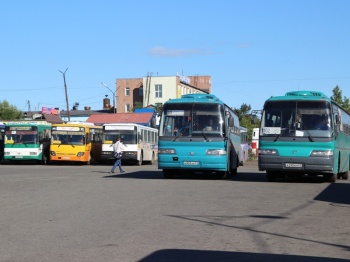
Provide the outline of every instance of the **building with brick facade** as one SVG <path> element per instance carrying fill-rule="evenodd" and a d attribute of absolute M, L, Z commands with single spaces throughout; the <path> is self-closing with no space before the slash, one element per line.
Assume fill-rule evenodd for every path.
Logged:
<path fill-rule="evenodd" d="M 132 112 L 134 107 L 144 107 L 161 105 L 169 99 L 180 98 L 183 94 L 200 93 L 211 93 L 212 88 L 211 85 L 211 76 L 183 76 L 179 74 L 175 76 L 168 76 L 162 77 L 149 75 L 142 78 L 124 78 L 116 80 L 116 104 L 117 112 L 120 113 Z"/>

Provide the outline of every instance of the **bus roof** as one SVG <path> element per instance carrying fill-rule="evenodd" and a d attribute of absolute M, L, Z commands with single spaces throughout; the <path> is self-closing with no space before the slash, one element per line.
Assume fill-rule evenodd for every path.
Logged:
<path fill-rule="evenodd" d="M 212 94 L 203 94 L 197 93 L 195 94 L 190 94 L 182 95 L 182 97 L 181 98 L 171 99 L 165 102 L 166 103 L 180 103 L 178 102 L 185 103 L 195 103 L 193 102 L 202 103 L 224 103 L 214 95 Z"/>
<path fill-rule="evenodd" d="M 158 130 L 158 129 L 147 126 L 134 123 L 121 123 L 117 122 L 119 123 L 107 123 L 103 124 L 103 127 L 108 126 L 135 126 L 143 129 L 154 130 Z"/>
<path fill-rule="evenodd" d="M 58 123 L 52 124 L 52 126 L 57 127 L 57 126 L 62 127 L 66 126 L 67 127 L 76 127 L 93 128 L 101 128 L 102 130 L 102 126 L 98 125 L 94 125 L 93 123 L 79 122 L 69 122 L 65 123 Z"/>
<path fill-rule="evenodd" d="M 317 91 L 289 91 L 291 92 L 287 92 L 284 96 L 277 96 L 267 99 L 267 101 L 271 101 L 286 100 L 286 101 L 291 100 L 312 100 L 317 101 L 322 100 L 326 100 L 330 101 L 330 98 L 325 95 L 324 93 Z"/>
<path fill-rule="evenodd" d="M 11 121 L 6 123 L 6 126 L 17 126 L 15 125 L 20 126 L 18 125 L 25 126 L 51 126 L 51 123 L 49 123 L 45 121 Z"/>

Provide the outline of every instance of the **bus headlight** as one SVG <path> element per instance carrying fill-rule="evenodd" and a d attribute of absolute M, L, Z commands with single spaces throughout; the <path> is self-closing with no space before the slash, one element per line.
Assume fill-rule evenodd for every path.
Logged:
<path fill-rule="evenodd" d="M 310 155 L 311 156 L 315 156 L 326 157 L 333 156 L 334 154 L 333 150 L 313 150 Z"/>
<path fill-rule="evenodd" d="M 50 151 L 50 155 L 52 156 L 56 156 L 56 155 L 55 151 Z"/>
<path fill-rule="evenodd" d="M 82 157 L 84 154 L 84 152 L 78 152 L 77 156 L 80 157 Z"/>
<path fill-rule="evenodd" d="M 176 150 L 171 148 L 166 148 L 162 149 L 158 149 L 158 154 L 176 154 Z"/>
<path fill-rule="evenodd" d="M 206 155 L 225 155 L 227 154 L 226 150 L 222 149 L 209 149 L 206 151 Z"/>
<path fill-rule="evenodd" d="M 36 154 L 36 152 L 30 152 L 31 157 L 32 156 L 35 156 Z"/>
<path fill-rule="evenodd" d="M 275 149 L 259 149 L 259 154 L 264 155 L 278 155 L 278 151 Z"/>

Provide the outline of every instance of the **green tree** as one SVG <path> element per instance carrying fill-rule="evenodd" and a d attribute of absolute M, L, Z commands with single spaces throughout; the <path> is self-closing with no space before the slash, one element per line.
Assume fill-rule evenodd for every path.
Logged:
<path fill-rule="evenodd" d="M 233 108 L 233 110 L 239 118 L 241 121 L 242 119 L 242 117 L 248 115 L 251 110 L 251 106 L 244 103 L 243 103 L 240 108 Z"/>
<path fill-rule="evenodd" d="M 1 101 L 0 102 L 0 120 L 4 120 L 2 121 L 9 120 L 17 120 L 22 118 L 22 112 L 19 110 L 14 106 L 9 104 L 9 102 L 5 100 Z"/>
<path fill-rule="evenodd" d="M 233 108 L 233 111 L 237 114 L 238 118 L 239 116 L 240 126 L 247 128 L 248 138 L 251 139 L 252 135 L 253 128 L 259 127 L 259 121 L 258 121 L 255 123 L 252 122 L 252 119 L 256 116 L 252 115 L 251 108 L 251 106 L 244 103 L 243 103 L 240 108 Z"/>
<path fill-rule="evenodd" d="M 336 103 L 342 107 L 349 113 L 350 113 L 350 104 L 349 97 L 348 99 L 345 95 L 343 98 L 342 94 L 342 90 L 339 88 L 338 84 L 332 91 L 333 95 L 331 96 L 331 100 L 332 100 Z"/>

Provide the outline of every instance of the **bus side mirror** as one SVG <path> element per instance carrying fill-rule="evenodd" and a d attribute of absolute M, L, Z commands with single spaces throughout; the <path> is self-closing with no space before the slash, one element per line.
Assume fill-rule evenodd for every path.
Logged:
<path fill-rule="evenodd" d="M 233 127 L 234 125 L 234 121 L 233 117 L 230 116 L 229 119 L 229 124 L 228 122 L 229 126 L 229 127 Z"/>
<path fill-rule="evenodd" d="M 340 115 L 336 115 L 335 119 L 336 125 L 340 125 L 341 124 L 341 120 L 339 116 Z"/>

